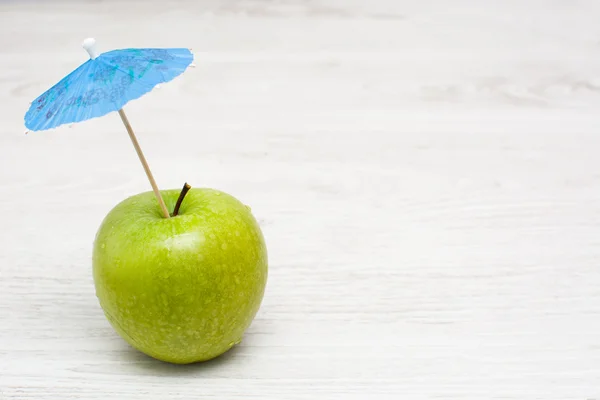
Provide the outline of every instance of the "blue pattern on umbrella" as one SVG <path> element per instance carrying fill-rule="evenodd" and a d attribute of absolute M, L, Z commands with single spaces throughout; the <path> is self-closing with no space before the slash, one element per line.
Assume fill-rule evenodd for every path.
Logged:
<path fill-rule="evenodd" d="M 183 48 L 162 49 L 158 48 L 142 48 L 140 49 L 126 49 L 109 51 L 87 61 L 64 78 L 54 86 L 33 101 L 29 110 L 25 116 L 25 124 L 28 129 L 35 131 L 50 129 L 65 124 L 78 122 L 102 116 L 121 109 L 128 102 L 138 98 L 153 89 L 156 85 L 170 81 L 185 71 L 193 60 L 193 55 L 189 49 Z"/>

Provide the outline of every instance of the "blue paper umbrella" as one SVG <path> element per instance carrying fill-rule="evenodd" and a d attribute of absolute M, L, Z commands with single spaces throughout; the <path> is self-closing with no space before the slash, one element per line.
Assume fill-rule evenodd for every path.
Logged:
<path fill-rule="evenodd" d="M 115 50 L 100 54 L 95 50 L 95 40 L 90 38 L 84 41 L 83 46 L 89 53 L 90 59 L 81 65 L 47 91 L 34 100 L 25 116 L 25 125 L 29 130 L 36 131 L 51 129 L 61 125 L 75 123 L 102 116 L 114 111 L 118 112 L 129 134 L 159 202 L 164 216 L 168 218 L 169 214 L 128 120 L 123 110 L 123 106 L 132 100 L 139 98 L 160 84 L 170 81 L 184 72 L 188 66 L 193 66 L 193 55 L 188 48 L 139 48 Z"/>
<path fill-rule="evenodd" d="M 157 85 L 171 80 L 183 73 L 193 60 L 193 56 L 190 50 L 185 48 L 163 49 L 150 48 L 114 50 L 98 55 L 95 50 L 94 39 L 88 39 L 83 43 L 91 58 L 84 63 L 32 102 L 31 106 L 25 117 L 25 124 L 28 129 L 35 131 L 50 129 L 65 124 L 79 122 L 120 110 L 128 102 L 138 98 L 150 91 Z"/>

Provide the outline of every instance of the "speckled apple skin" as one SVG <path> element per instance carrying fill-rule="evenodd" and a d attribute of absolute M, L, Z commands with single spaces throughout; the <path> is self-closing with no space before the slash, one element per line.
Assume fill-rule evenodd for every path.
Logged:
<path fill-rule="evenodd" d="M 170 363 L 185 364 L 209 360 L 222 354 L 241 341 L 243 334 L 253 320 L 263 299 L 268 273 L 267 251 L 263 235 L 249 208 L 232 196 L 217 190 L 193 187 L 184 199 L 178 216 L 167 219 L 162 216 L 153 192 L 140 193 L 124 200 L 108 213 L 97 232 L 93 248 L 93 274 L 97 297 L 106 316 L 112 326 L 131 346 L 152 357 Z M 173 209 L 181 190 L 160 191 L 169 210 Z"/>

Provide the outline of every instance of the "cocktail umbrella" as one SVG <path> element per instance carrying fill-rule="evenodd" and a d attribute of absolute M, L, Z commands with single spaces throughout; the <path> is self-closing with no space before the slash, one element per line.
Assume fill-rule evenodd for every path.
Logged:
<path fill-rule="evenodd" d="M 90 54 L 90 59 L 81 65 L 33 101 L 25 117 L 25 126 L 33 132 L 55 128 L 61 125 L 79 122 L 102 116 L 115 111 L 119 113 L 153 189 L 155 195 L 165 218 L 170 218 L 169 213 L 141 149 L 133 130 L 123 109 L 125 104 L 144 95 L 160 84 L 170 81 L 184 72 L 189 66 L 193 66 L 193 54 L 189 48 L 133 48 L 114 50 L 99 54 L 96 49 L 95 40 L 90 37 L 83 42 L 83 47 Z"/>

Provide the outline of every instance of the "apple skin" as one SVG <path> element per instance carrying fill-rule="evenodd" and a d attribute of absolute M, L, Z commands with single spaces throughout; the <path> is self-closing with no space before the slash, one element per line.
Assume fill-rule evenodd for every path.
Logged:
<path fill-rule="evenodd" d="M 108 213 L 97 232 L 93 248 L 93 275 L 97 297 L 107 319 L 120 336 L 133 347 L 151 357 L 174 364 L 186 364 L 208 360 L 221 355 L 240 342 L 245 331 L 251 324 L 262 302 L 268 274 L 267 250 L 262 232 L 250 209 L 231 195 L 214 189 L 191 188 L 180 206 L 179 215 L 167 219 L 163 217 L 153 192 L 144 192 L 125 199 Z M 173 209 L 181 190 L 165 190 L 161 193 L 169 211 Z"/>

